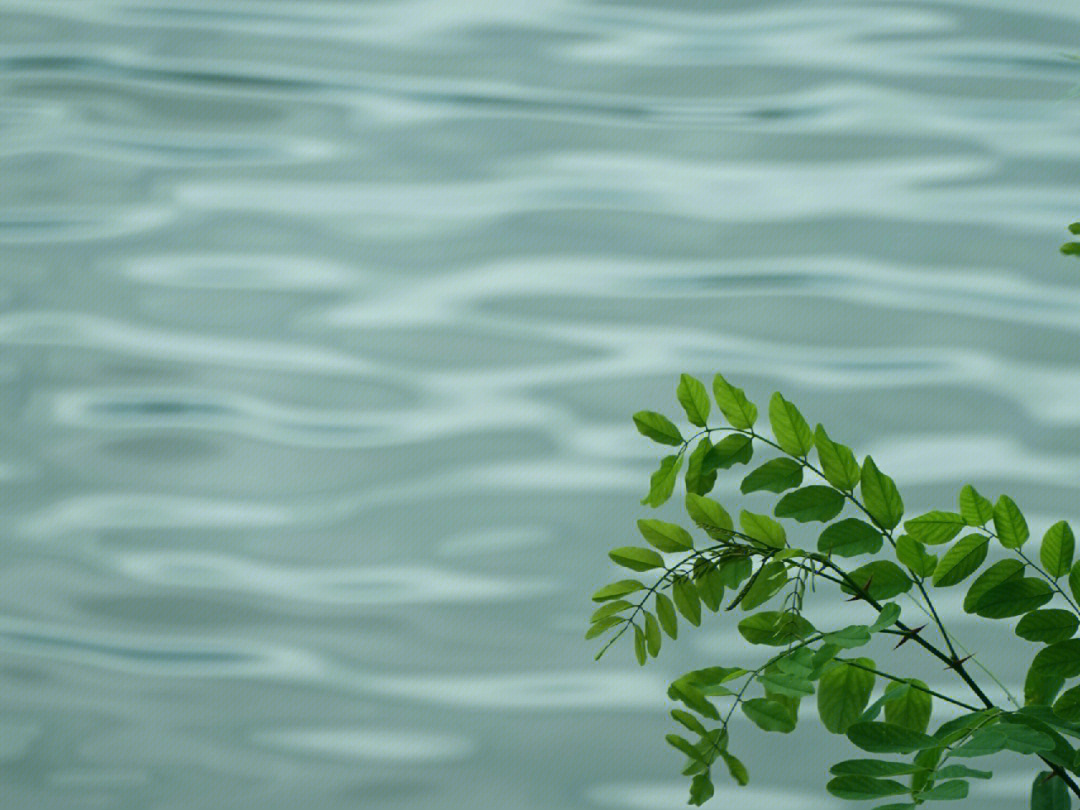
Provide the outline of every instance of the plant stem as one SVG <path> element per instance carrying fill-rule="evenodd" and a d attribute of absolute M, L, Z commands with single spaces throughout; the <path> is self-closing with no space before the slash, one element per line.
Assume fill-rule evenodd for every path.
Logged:
<path fill-rule="evenodd" d="M 936 691 L 926 687 L 922 687 L 906 679 L 857 663 L 857 661 L 849 659 L 836 659 L 842 661 L 848 665 L 863 670 L 899 683 L 904 683 L 908 685 L 913 689 L 932 695 L 940 699 L 973 712 L 979 711 L 978 707 L 963 702 L 949 697 Z"/>

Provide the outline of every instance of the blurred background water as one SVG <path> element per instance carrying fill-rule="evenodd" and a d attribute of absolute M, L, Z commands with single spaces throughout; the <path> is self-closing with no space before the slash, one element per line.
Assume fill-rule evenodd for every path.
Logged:
<path fill-rule="evenodd" d="M 1056 252 L 1077 209 L 1080 100 L 1066 98 L 1080 72 L 1063 54 L 1080 51 L 1080 6 L 1070 0 L 603 2 L 148 0 L 0 0 L 0 476 L 3 524 L 0 586 L 0 804 L 5 808 L 128 808 L 660 810 L 685 804 L 679 756 L 666 747 L 666 682 L 691 667 L 745 661 L 730 622 L 711 620 L 640 670 L 624 644 L 596 665 L 583 635 L 591 590 L 618 576 L 605 551 L 630 541 L 658 449 L 636 434 L 629 415 L 643 407 L 674 413 L 678 373 L 725 374 L 761 402 L 776 388 L 899 481 L 911 511 L 950 506 L 962 482 L 1014 495 L 1038 532 L 1057 517 L 1080 519 L 1080 265 Z M 732 737 L 754 780 L 741 792 L 720 778 L 714 806 L 816 810 L 841 804 L 824 794 L 825 767 L 852 750 L 817 727 L 812 707 L 794 736 L 766 735 L 739 722 Z M 995 781 L 976 787 L 981 807 L 1018 807 L 1031 778 L 1025 760 L 1003 758 Z M 946 598 L 957 631 L 1014 686 L 1025 669 Z M 738 508 L 735 478 L 722 476 L 716 494 Z M 956 689 L 931 666 L 932 686 Z"/>

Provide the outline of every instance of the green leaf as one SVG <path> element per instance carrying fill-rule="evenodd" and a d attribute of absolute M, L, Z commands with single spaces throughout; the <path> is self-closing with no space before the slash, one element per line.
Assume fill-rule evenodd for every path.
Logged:
<path fill-rule="evenodd" d="M 633 624 L 634 634 L 634 642 L 635 656 L 639 664 L 643 666 L 647 659 L 646 641 L 645 636 L 642 630 L 638 625 Z"/>
<path fill-rule="evenodd" d="M 1053 705 L 1053 711 L 1055 715 L 1064 720 L 1072 722 L 1080 721 L 1080 686 L 1075 686 L 1061 693 Z"/>
<path fill-rule="evenodd" d="M 601 602 L 613 599 L 617 599 L 628 594 L 646 587 L 640 582 L 630 579 L 623 579 L 605 586 L 596 591 L 591 597 L 592 601 Z"/>
<path fill-rule="evenodd" d="M 731 517 L 719 503 L 709 498 L 691 493 L 687 493 L 685 503 L 687 512 L 693 522 L 706 532 L 711 538 L 722 540 L 730 538 L 734 527 Z"/>
<path fill-rule="evenodd" d="M 993 506 L 991 502 L 978 493 L 972 485 L 965 485 L 959 494 L 958 503 L 961 513 L 966 523 L 971 526 L 983 526 L 993 518 Z"/>
<path fill-rule="evenodd" d="M 875 674 L 843 662 L 835 662 L 827 667 L 820 677 L 817 695 L 818 710 L 823 724 L 827 730 L 835 734 L 845 733 L 852 724 L 858 721 L 869 700 L 875 681 Z M 867 658 L 857 658 L 854 662 L 874 669 L 874 661 Z"/>
<path fill-rule="evenodd" d="M 935 510 L 904 522 L 905 531 L 916 540 L 926 545 L 936 545 L 948 542 L 958 535 L 967 525 L 963 517 L 955 513 Z"/>
<path fill-rule="evenodd" d="M 813 694 L 814 690 L 813 684 L 807 679 L 791 674 L 773 671 L 759 675 L 757 679 L 764 687 L 767 697 L 772 698 L 782 696 L 799 699 Z"/>
<path fill-rule="evenodd" d="M 729 773 L 739 786 L 743 786 L 747 785 L 749 780 L 747 770 L 744 764 L 736 757 L 725 750 L 721 750 L 720 755 L 728 769 Z"/>
<path fill-rule="evenodd" d="M 704 762 L 703 755 L 692 743 L 676 734 L 667 734 L 664 739 L 674 747 L 691 758 L 699 761 Z"/>
<path fill-rule="evenodd" d="M 752 563 L 748 557 L 736 557 L 722 561 L 719 568 L 721 578 L 726 586 L 730 588 L 736 588 L 752 574 Z"/>
<path fill-rule="evenodd" d="M 826 643 L 833 644 L 843 649 L 850 649 L 865 645 L 871 640 L 871 634 L 869 628 L 863 625 L 851 625 L 837 631 L 824 634 L 823 639 Z"/>
<path fill-rule="evenodd" d="M 703 737 L 708 733 L 705 727 L 692 715 L 684 711 L 678 709 L 674 709 L 669 713 L 675 720 L 689 730 Z"/>
<path fill-rule="evenodd" d="M 701 601 L 709 610 L 714 612 L 719 610 L 723 599 L 725 587 L 721 572 L 717 566 L 710 566 L 709 570 L 699 576 L 695 573 L 695 584 Z"/>
<path fill-rule="evenodd" d="M 1051 644 L 1069 639 L 1075 634 L 1080 622 L 1075 614 L 1067 610 L 1059 609 L 1034 610 L 1022 617 L 1015 629 L 1016 635 L 1030 641 Z"/>
<path fill-rule="evenodd" d="M 704 457 L 702 464 L 703 472 L 710 472 L 719 469 L 727 469 L 738 463 L 746 464 L 751 460 L 753 453 L 752 437 L 742 434 L 733 434 L 725 437 L 719 442 L 713 445 Z"/>
<path fill-rule="evenodd" d="M 623 623 L 626 620 L 619 616 L 608 616 L 594 621 L 585 634 L 585 639 L 592 639 L 613 627 Z"/>
<path fill-rule="evenodd" d="M 653 519 L 639 519 L 637 523 L 638 529 L 646 541 L 655 548 L 663 552 L 679 552 L 693 550 L 693 540 L 690 534 L 683 528 L 675 524 Z"/>
<path fill-rule="evenodd" d="M 995 717 L 1000 713 L 1000 709 L 992 708 L 968 713 L 943 723 L 933 735 L 942 745 L 951 745 L 965 736 L 981 724 L 992 722 L 991 718 Z"/>
<path fill-rule="evenodd" d="M 887 692 L 903 689 L 901 695 L 895 700 L 887 702 L 884 707 L 885 721 L 919 732 L 925 732 L 928 727 L 932 711 L 932 699 L 930 694 L 922 690 L 928 688 L 925 683 L 917 679 L 909 679 L 910 688 L 895 681 L 887 684 L 885 690 Z"/>
<path fill-rule="evenodd" d="M 848 739 L 859 748 L 874 753 L 909 753 L 938 745 L 937 741 L 931 736 L 887 722 L 865 721 L 852 724 L 846 731 Z"/>
<path fill-rule="evenodd" d="M 1030 810 L 1070 810 L 1071 804 L 1068 789 L 1063 780 L 1051 771 L 1042 771 L 1034 778 L 1030 796 Z"/>
<path fill-rule="evenodd" d="M 746 674 L 747 670 L 740 667 L 726 667 L 714 666 L 691 671 L 683 675 L 681 680 L 691 684 L 709 695 L 715 687 Z"/>
<path fill-rule="evenodd" d="M 651 657 L 657 657 L 660 651 L 662 643 L 662 637 L 659 625 L 656 618 L 653 614 L 646 611 L 644 614 L 645 634 L 647 645 L 647 651 Z"/>
<path fill-rule="evenodd" d="M 743 595 L 741 602 L 742 609 L 748 611 L 762 604 L 772 597 L 785 585 L 788 580 L 787 570 L 782 562 L 771 561 L 764 564 L 759 571 L 756 578 Z"/>
<path fill-rule="evenodd" d="M 938 562 L 937 556 L 927 552 L 924 545 L 910 536 L 905 534 L 897 539 L 895 552 L 898 560 L 908 568 L 915 575 L 924 578 L 933 574 L 936 569 Z"/>
<path fill-rule="evenodd" d="M 600 619 L 609 617 L 622 611 L 632 606 L 632 604 L 625 600 L 619 599 L 607 603 L 596 609 L 589 619 L 590 623 L 598 621 Z"/>
<path fill-rule="evenodd" d="M 678 429 L 670 419 L 659 413 L 651 411 L 641 411 L 633 414 L 633 420 L 640 433 L 656 442 L 667 445 L 678 446 L 683 445 L 683 439 Z"/>
<path fill-rule="evenodd" d="M 822 425 L 818 424 L 815 430 L 814 441 L 825 478 L 833 487 L 850 493 L 859 482 L 861 474 L 861 470 L 850 448 L 833 442 L 829 437 Z"/>
<path fill-rule="evenodd" d="M 953 780 L 940 783 L 934 787 L 918 794 L 918 798 L 925 800 L 959 800 L 967 797 L 969 790 L 969 783 L 962 780 Z"/>
<path fill-rule="evenodd" d="M 890 761 L 874 759 L 852 759 L 837 763 L 830 767 L 830 773 L 836 775 L 848 775 L 878 777 L 886 777 L 910 774 L 919 770 L 919 766 L 904 762 Z"/>
<path fill-rule="evenodd" d="M 670 638 L 674 639 L 677 638 L 677 627 L 678 623 L 674 606 L 670 599 L 665 595 L 656 591 L 655 598 L 655 606 L 656 612 L 660 625 Z"/>
<path fill-rule="evenodd" d="M 670 455 L 663 458 L 658 469 L 651 475 L 649 493 L 639 502 L 643 505 L 647 505 L 657 508 L 668 500 L 673 492 L 675 484 L 678 478 L 678 473 L 682 463 L 682 455 Z"/>
<path fill-rule="evenodd" d="M 878 560 L 859 567 L 853 570 L 847 576 L 875 600 L 889 599 L 907 591 L 912 587 L 913 582 L 901 568 L 891 561 L 885 560 Z M 842 592 L 854 595 L 856 590 L 846 583 L 840 586 Z"/>
<path fill-rule="evenodd" d="M 757 407 L 747 399 L 743 390 L 731 385 L 721 374 L 716 374 L 713 383 L 713 391 L 718 407 L 732 426 L 739 429 L 749 430 L 757 419 Z"/>
<path fill-rule="evenodd" d="M 969 588 L 963 603 L 963 610 L 968 613 L 973 613 L 980 598 L 995 586 L 1021 577 L 1025 567 L 1023 563 L 1013 559 L 1005 559 L 993 564 L 977 577 Z"/>
<path fill-rule="evenodd" d="M 901 612 L 901 608 L 896 603 L 890 602 L 883 605 L 877 619 L 870 625 L 869 629 L 871 633 L 875 633 L 892 626 L 899 619 Z"/>
<path fill-rule="evenodd" d="M 974 612 L 978 615 L 989 618 L 1003 618 L 1021 615 L 1036 609 L 1047 603 L 1054 596 L 1051 588 L 1044 580 L 1032 578 L 1016 578 L 995 586 L 982 595 L 976 604 Z"/>
<path fill-rule="evenodd" d="M 945 587 L 957 584 L 973 573 L 985 561 L 989 543 L 989 537 L 981 534 L 971 534 L 962 538 L 944 554 L 933 573 L 933 584 L 937 587 Z"/>
<path fill-rule="evenodd" d="M 1080 601 L 1080 561 L 1076 562 L 1070 571 L 1068 582 L 1070 590 L 1075 600 Z"/>
<path fill-rule="evenodd" d="M 1080 675 L 1080 639 L 1075 638 L 1052 644 L 1038 651 L 1034 657 L 1029 671 L 1036 677 L 1041 678 L 1051 677 L 1060 678 L 1069 678 Z"/>
<path fill-rule="evenodd" d="M 687 415 L 688 421 L 697 426 L 706 427 L 711 405 L 706 388 L 702 382 L 687 374 L 682 374 L 677 389 L 677 397 Z"/>
<path fill-rule="evenodd" d="M 792 456 L 805 457 L 814 446 L 814 440 L 809 426 L 795 405 L 786 400 L 779 392 L 775 392 L 770 399 L 769 410 L 770 423 L 774 434 L 782 450 Z"/>
<path fill-rule="evenodd" d="M 794 641 L 800 640 L 815 632 L 813 625 L 797 613 L 777 611 L 764 611 L 747 617 L 738 623 L 738 631 L 749 643 L 772 646 L 784 646 Z"/>
<path fill-rule="evenodd" d="M 826 786 L 827 791 L 838 798 L 850 800 L 868 800 L 886 796 L 907 794 L 908 790 L 907 786 L 894 780 L 880 779 L 867 776 L 853 775 L 842 775 L 831 779 Z"/>
<path fill-rule="evenodd" d="M 680 678 L 670 684 L 667 693 L 668 697 L 681 702 L 702 716 L 715 720 L 719 720 L 719 715 L 715 707 L 706 698 L 699 688 L 692 683 Z"/>
<path fill-rule="evenodd" d="M 844 505 L 844 496 L 834 488 L 818 485 L 810 485 L 789 492 L 780 499 L 774 509 L 774 514 L 778 517 L 789 517 L 799 522 L 819 521 L 824 522 L 830 521 L 840 513 Z"/>
<path fill-rule="evenodd" d="M 1020 548 L 1029 537 L 1029 531 L 1026 521 L 1016 504 L 1007 495 L 1000 495 L 995 505 L 993 518 L 995 529 L 1001 543 L 1005 548 L 1012 549 Z"/>
<path fill-rule="evenodd" d="M 1043 752 L 1052 751 L 1055 747 L 1053 739 L 1048 735 L 1026 725 L 1003 722 L 994 727 L 1006 737 L 1005 748 L 1023 754 L 1033 754 Z"/>
<path fill-rule="evenodd" d="M 705 496 L 714 487 L 716 479 L 716 469 L 709 470 L 705 468 L 705 461 L 713 445 L 708 437 L 702 437 L 689 457 L 684 479 L 687 492 Z"/>
<path fill-rule="evenodd" d="M 865 508 L 877 523 L 886 529 L 891 529 L 899 524 L 904 510 L 902 499 L 892 479 L 879 470 L 871 457 L 867 456 L 862 466 L 860 481 L 860 490 Z"/>
<path fill-rule="evenodd" d="M 787 734 L 795 729 L 797 720 L 788 707 L 774 700 L 758 698 L 742 702 L 741 707 L 745 715 L 760 728 L 765 731 L 774 731 Z"/>
<path fill-rule="evenodd" d="M 883 544 L 883 538 L 876 528 L 865 522 L 856 518 L 845 518 L 829 525 L 823 530 L 818 539 L 817 547 L 819 551 L 841 557 L 851 557 L 868 553 L 875 553 L 880 550 Z"/>
<path fill-rule="evenodd" d="M 751 538 L 758 541 L 768 547 L 780 549 L 785 547 L 787 543 L 786 533 L 782 525 L 765 515 L 761 515 L 742 510 L 740 514 L 740 525 L 746 535 Z"/>
<path fill-rule="evenodd" d="M 797 486 L 802 482 L 803 474 L 803 467 L 790 458 L 781 458 L 769 460 L 751 472 L 743 479 L 740 488 L 744 494 L 764 490 L 779 493 Z"/>
<path fill-rule="evenodd" d="M 714 793 L 714 787 L 707 771 L 695 775 L 692 780 L 691 784 L 689 804 L 696 806 L 700 806 L 710 799 Z"/>
<path fill-rule="evenodd" d="M 993 754 L 1006 749 L 1006 735 L 995 727 L 977 729 L 965 742 L 952 750 L 951 757 L 979 757 Z"/>
<path fill-rule="evenodd" d="M 992 778 L 992 772 L 988 771 L 974 769 L 963 765 L 956 764 L 942 767 L 937 770 L 934 777 L 939 779 L 968 778 L 988 779 Z"/>
<path fill-rule="evenodd" d="M 617 565 L 637 571 L 644 571 L 665 567 L 663 558 L 656 552 L 649 549 L 633 547 L 620 547 L 609 552 L 609 556 Z"/>
<path fill-rule="evenodd" d="M 674 603 L 679 612 L 694 626 L 699 626 L 701 621 L 701 609 L 699 597 L 695 586 L 686 579 L 678 579 L 673 582 L 672 593 Z"/>
<path fill-rule="evenodd" d="M 1044 535 L 1040 551 L 1040 558 L 1047 572 L 1056 579 L 1069 573 L 1074 554 L 1075 538 L 1070 526 L 1066 521 L 1059 521 L 1050 527 Z"/>

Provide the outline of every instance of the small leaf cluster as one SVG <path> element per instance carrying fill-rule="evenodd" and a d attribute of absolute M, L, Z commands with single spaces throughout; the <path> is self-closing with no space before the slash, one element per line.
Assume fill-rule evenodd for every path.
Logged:
<path fill-rule="evenodd" d="M 967 798 L 971 781 L 991 777 L 967 762 L 1006 750 L 1040 759 L 1031 794 L 1031 808 L 1068 808 L 1069 794 L 1080 795 L 1072 774 L 1080 774 L 1080 683 L 1070 682 L 1080 677 L 1080 562 L 1074 562 L 1075 536 L 1065 520 L 1052 525 L 1029 557 L 1030 529 L 1021 508 L 1006 494 L 991 502 L 969 484 L 960 489 L 954 510 L 936 510 L 909 517 L 896 484 L 869 455 L 861 459 L 777 392 L 767 407 L 768 433 L 759 424 L 759 409 L 744 392 L 717 373 L 710 392 L 702 381 L 683 373 L 675 395 L 691 428 L 684 431 L 671 418 L 651 410 L 632 417 L 640 434 L 675 451 L 662 457 L 641 504 L 656 508 L 668 502 L 682 479 L 686 525 L 646 517 L 636 522 L 640 541 L 611 550 L 610 560 L 631 573 L 597 590 L 587 638 L 608 636 L 596 658 L 629 633 L 639 665 L 659 655 L 666 640 L 676 640 L 683 623 L 697 627 L 710 615 L 741 611 L 737 632 L 752 647 L 765 648 L 757 660 L 727 662 L 686 673 L 670 684 L 671 716 L 678 728 L 665 739 L 686 758 L 682 773 L 690 778 L 690 804 L 699 805 L 711 798 L 718 764 L 739 786 L 748 783 L 748 770 L 731 750 L 731 717 L 738 710 L 762 731 L 786 734 L 795 730 L 805 703 L 813 703 L 824 727 L 867 755 L 834 764 L 826 789 L 841 800 L 888 800 L 876 810 L 908 810 L 929 801 Z M 945 626 L 932 600 L 935 589 L 964 587 L 963 610 L 985 620 L 1015 620 L 1014 635 L 1036 645 L 1026 677 L 1023 701 L 992 699 L 973 673 L 971 657 Z M 972 697 L 962 701 L 936 692 L 919 679 L 890 670 L 859 650 L 883 635 L 920 648 L 959 678 Z M 842 627 L 816 627 L 803 613 L 805 594 L 820 584 L 856 605 L 844 615 L 862 620 Z M 725 506 L 710 495 L 720 474 L 739 474 L 741 494 L 762 493 L 774 500 L 770 514 Z M 961 716 L 931 728 L 935 704 L 943 700 L 964 710 Z M 926 615 L 918 627 L 906 619 L 897 598 L 902 597 Z M 1009 556 L 985 565 L 994 544 Z"/>

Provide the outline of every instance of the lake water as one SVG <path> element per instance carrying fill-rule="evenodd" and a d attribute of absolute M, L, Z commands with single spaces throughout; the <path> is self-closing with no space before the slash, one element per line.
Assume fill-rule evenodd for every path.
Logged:
<path fill-rule="evenodd" d="M 149 0 L 0 0 L 0 403 L 3 565 L 0 574 L 0 804 L 11 809 L 666 810 L 687 800 L 680 756 L 667 747 L 666 682 L 691 667 L 752 660 L 722 613 L 639 670 L 625 644 L 596 664 L 582 635 L 593 589 L 618 576 L 605 551 L 629 542 L 658 449 L 635 432 L 629 415 L 644 407 L 675 414 L 678 373 L 723 373 L 763 403 L 776 388 L 899 481 L 910 512 L 949 507 L 963 482 L 1017 498 L 1037 532 L 1059 517 L 1080 519 L 1080 263 L 1056 252 L 1080 210 L 1080 100 L 1066 97 L 1080 79 L 1080 6 L 1070 0 L 600 2 Z M 731 748 L 747 762 L 753 783 L 740 791 L 720 777 L 713 807 L 824 810 L 827 764 L 854 754 L 844 739 L 824 737 L 811 706 L 794 736 L 768 735 L 737 721 Z M 1028 761 L 1003 756 L 994 782 L 975 785 L 979 807 L 1019 807 L 1031 781 Z M 957 632 L 1015 688 L 1025 669 L 946 598 Z M 901 663 L 956 695 L 947 676 L 913 650 Z M 721 476 L 716 495 L 738 509 L 737 478 Z"/>

